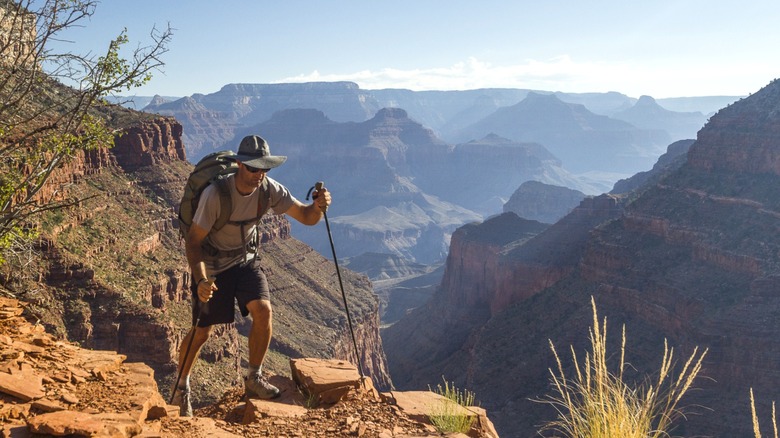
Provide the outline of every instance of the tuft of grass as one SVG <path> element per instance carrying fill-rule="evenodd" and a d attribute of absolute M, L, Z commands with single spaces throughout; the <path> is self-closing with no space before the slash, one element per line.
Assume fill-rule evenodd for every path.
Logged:
<path fill-rule="evenodd" d="M 617 371 L 613 373 L 608 369 L 606 348 L 607 334 L 607 319 L 600 325 L 594 300 L 591 296 L 593 315 L 593 327 L 589 330 L 591 349 L 581 365 L 572 346 L 571 351 L 574 363 L 575 376 L 567 377 L 560 357 L 551 340 L 550 345 L 557 364 L 557 372 L 550 370 L 553 393 L 537 401 L 553 406 L 558 414 L 556 420 L 544 423 L 540 432 L 553 431 L 557 436 L 577 438 L 651 438 L 668 437 L 671 423 L 683 415 L 678 406 L 681 399 L 691 386 L 699 371 L 707 350 L 699 354 L 696 347 L 676 377 L 672 376 L 674 351 L 664 341 L 664 350 L 658 377 L 634 388 L 624 381 L 626 335 L 623 325 L 621 350 Z"/>
<path fill-rule="evenodd" d="M 752 420 L 755 438 L 762 438 L 760 427 L 755 405 L 755 401 L 752 387 L 750 390 L 750 397 Z M 774 438 L 778 438 L 778 431 L 776 419 L 776 414 L 775 403 L 773 400 L 772 405 L 772 413 L 771 417 L 774 435 Z"/>
<path fill-rule="evenodd" d="M 444 433 L 467 433 L 471 428 L 476 418 L 474 415 L 468 415 L 464 408 L 474 405 L 475 394 L 465 389 L 459 391 L 453 383 L 448 382 L 443 376 L 442 378 L 444 385 L 439 384 L 435 390 L 431 389 L 431 391 L 443 396 L 445 400 L 441 403 L 432 407 L 429 417 L 430 421 L 439 432 Z"/>
<path fill-rule="evenodd" d="M 303 392 L 304 399 L 304 403 L 303 406 L 307 409 L 312 410 L 310 409 L 314 409 L 319 405 L 317 397 L 313 394 L 307 392 Z"/>

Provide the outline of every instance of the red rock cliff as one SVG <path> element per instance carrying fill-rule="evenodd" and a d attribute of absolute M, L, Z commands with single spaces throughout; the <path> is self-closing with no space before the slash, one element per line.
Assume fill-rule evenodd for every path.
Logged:
<path fill-rule="evenodd" d="M 469 234 L 469 227 L 463 227 L 453 234 L 442 290 L 450 306 L 488 306 L 491 315 L 498 313 L 514 303 L 522 301 L 557 282 L 575 268 L 587 237 L 591 229 L 602 222 L 618 217 L 622 212 L 622 204 L 616 196 L 604 195 L 594 198 L 587 198 L 560 222 L 547 228 L 538 224 L 533 226 L 524 234 L 522 220 L 495 219 L 479 225 L 480 230 Z M 502 234 L 502 241 L 482 238 L 488 231 L 489 226 L 496 229 L 492 233 Z"/>
<path fill-rule="evenodd" d="M 592 228 L 621 214 L 622 202 L 615 196 L 603 195 L 595 198 L 588 198 L 557 224 L 551 226 L 519 218 L 513 213 L 506 213 L 477 225 L 473 224 L 462 227 L 453 234 L 444 277 L 440 288 L 429 302 L 383 332 L 383 338 L 394 382 L 401 388 L 422 388 L 438 382 L 444 369 L 451 371 L 446 375 L 461 378 L 470 375 L 478 358 L 471 353 L 482 326 L 494 316 L 552 286 L 575 271 Z"/>
<path fill-rule="evenodd" d="M 754 388 L 760 410 L 767 412 L 780 382 L 777 315 L 779 306 L 780 202 L 776 192 L 780 184 L 780 82 L 775 82 L 751 96 L 721 111 L 703 128 L 688 154 L 689 162 L 627 203 L 624 214 L 586 233 L 577 250 L 564 258 L 573 270 L 550 287 L 513 306 L 506 307 L 470 333 L 461 346 L 444 353 L 438 364 L 459 364 L 448 367 L 484 400 L 500 433 L 515 436 L 532 436 L 542 420 L 555 418 L 555 413 L 529 401 L 549 392 L 549 368 L 555 364 L 547 340 L 554 342 L 559 352 L 572 345 L 578 355 L 587 347 L 587 331 L 590 324 L 590 297 L 594 296 L 601 316 L 608 317 L 613 341 L 620 338 L 620 326 L 625 323 L 627 336 L 626 361 L 633 365 L 638 381 L 656 372 L 666 339 L 682 363 L 695 346 L 709 350 L 700 376 L 682 403 L 696 412 L 680 423 L 674 434 L 688 436 L 752 436 L 748 390 Z M 526 251 L 551 234 L 547 230 L 523 245 Z M 535 260 L 526 253 L 516 253 L 522 259 Z M 566 246 L 546 245 L 550 252 Z M 415 328 L 428 336 L 426 325 Z M 564 367 L 570 363 L 570 355 L 564 355 Z M 394 359 L 391 354 L 391 372 L 395 372 Z M 395 342 L 385 343 L 389 352 Z M 619 348 L 618 340 L 609 349 Z"/>
<path fill-rule="evenodd" d="M 174 119 L 160 117 L 149 121 L 145 121 L 127 129 L 114 139 L 114 147 L 111 151 L 121 166 L 127 171 L 131 171 L 143 166 L 155 165 L 165 162 L 186 160 L 186 155 L 182 139 L 182 125 Z"/>
<path fill-rule="evenodd" d="M 144 118 L 115 139 L 116 143 L 112 149 L 99 149 L 76 157 L 52 177 L 50 192 L 85 198 L 81 203 L 46 220 L 40 229 L 45 237 L 40 244 L 43 254 L 39 273 L 33 276 L 42 285 L 19 288 L 19 295 L 34 294 L 32 309 L 46 315 L 43 320 L 54 332 L 91 348 L 114 350 L 157 368 L 159 381 L 164 381 L 174 369 L 178 347 L 189 326 L 189 274 L 177 228 L 175 208 L 192 165 L 187 162 L 181 138 L 181 125 L 172 118 L 157 117 L 153 119 Z M 307 354 L 348 359 L 352 357 L 345 341 L 346 321 L 326 315 L 343 315 L 340 300 L 327 300 L 318 306 L 302 308 L 284 299 L 284 290 L 295 288 L 301 302 L 308 302 L 324 291 L 335 294 L 331 268 L 327 275 L 301 278 L 313 266 L 333 267 L 322 257 L 290 236 L 290 223 L 281 215 L 264 219 L 261 231 L 263 247 L 274 251 L 280 258 L 264 257 L 263 263 L 275 292 L 275 319 L 279 329 L 275 335 L 277 345 L 293 345 L 282 353 L 297 357 Z M 213 382 L 206 388 L 217 392 L 199 396 L 200 402 L 213 400 L 225 386 L 217 384 L 221 378 L 226 386 L 235 382 L 242 361 L 240 332 L 232 325 L 218 328 L 200 356 L 212 366 L 196 369 L 196 380 Z M 354 276 L 352 291 L 363 304 L 355 306 L 354 317 L 361 322 L 355 334 L 366 355 L 366 370 L 382 388 L 390 386 L 377 325 L 378 305 L 366 278 Z M 285 372 L 287 364 L 283 361 L 278 364 L 272 360 L 267 366 L 273 371 Z M 160 387 L 167 392 L 167 384 Z"/>

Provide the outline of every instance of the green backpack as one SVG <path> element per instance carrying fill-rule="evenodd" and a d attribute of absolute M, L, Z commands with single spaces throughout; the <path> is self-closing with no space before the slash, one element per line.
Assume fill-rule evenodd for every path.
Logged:
<path fill-rule="evenodd" d="M 230 222 L 230 215 L 232 211 L 232 200 L 226 178 L 229 174 L 237 173 L 238 165 L 234 158 L 236 154 L 230 150 L 214 152 L 206 155 L 198 162 L 188 178 L 180 204 L 178 213 L 180 233 L 185 240 L 193 219 L 201 194 L 208 185 L 213 183 L 217 184 L 218 192 L 220 196 L 220 213 L 211 230 L 219 230 L 226 224 Z M 241 225 L 259 221 L 262 216 L 268 209 L 270 201 L 270 194 L 267 189 L 267 180 L 264 180 L 259 198 L 258 213 L 256 218 L 236 224 Z"/>

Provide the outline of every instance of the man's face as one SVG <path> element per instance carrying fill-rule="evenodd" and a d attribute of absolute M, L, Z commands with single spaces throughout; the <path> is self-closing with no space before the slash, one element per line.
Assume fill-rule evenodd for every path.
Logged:
<path fill-rule="evenodd" d="M 240 179 L 241 177 L 243 183 L 253 187 L 259 187 L 262 183 L 267 173 L 268 169 L 260 169 L 248 166 L 241 162 L 239 162 L 239 170 L 238 175 Z"/>

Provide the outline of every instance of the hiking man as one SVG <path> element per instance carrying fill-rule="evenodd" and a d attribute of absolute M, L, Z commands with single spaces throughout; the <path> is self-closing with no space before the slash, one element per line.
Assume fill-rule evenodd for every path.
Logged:
<path fill-rule="evenodd" d="M 251 135 L 241 141 L 237 155 L 233 156 L 238 165 L 238 170 L 220 182 L 229 189 L 232 208 L 229 221 L 219 229 L 212 228 L 220 213 L 220 190 L 227 192 L 216 183 L 208 185 L 203 191 L 194 214 L 192 224 L 185 238 L 187 259 L 192 275 L 193 327 L 183 341 L 179 353 L 179 370 L 181 378 L 171 400 L 181 408 L 181 416 L 192 416 L 189 378 L 192 365 L 207 339 L 214 324 L 225 324 L 234 322 L 234 304 L 236 300 L 243 316 L 251 315 L 252 323 L 249 339 L 249 366 L 245 380 L 245 389 L 247 397 L 267 399 L 278 397 L 280 391 L 261 375 L 262 365 L 272 337 L 272 312 L 268 283 L 256 255 L 259 239 L 256 224 L 265 211 L 272 210 L 276 214 L 286 214 L 304 225 L 315 225 L 323 216 L 323 211 L 331 202 L 331 196 L 325 187 L 314 193 L 313 204 L 305 205 L 299 201 L 281 184 L 267 176 L 268 171 L 284 163 L 288 157 L 271 155 L 267 142 L 259 136 Z M 192 342 L 190 354 L 186 354 L 184 346 Z"/>

